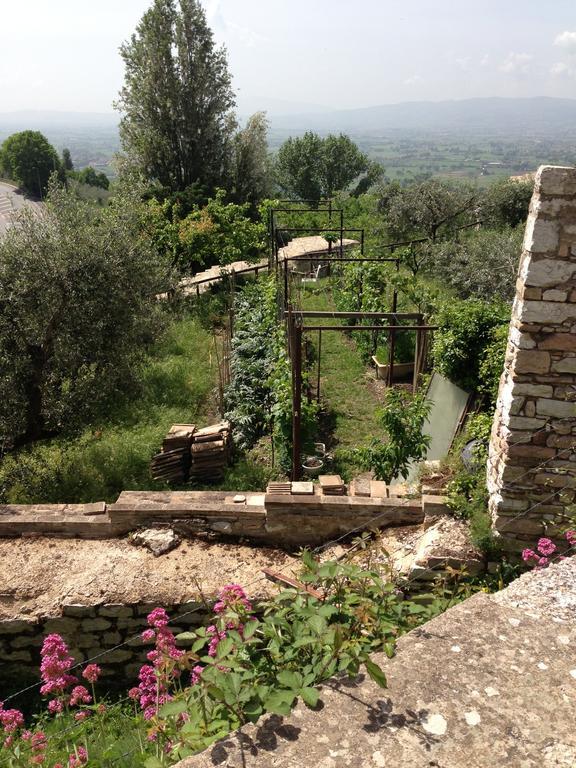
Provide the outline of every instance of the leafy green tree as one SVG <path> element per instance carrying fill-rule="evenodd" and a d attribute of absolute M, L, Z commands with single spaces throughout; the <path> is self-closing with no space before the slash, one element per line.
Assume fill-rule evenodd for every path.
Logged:
<path fill-rule="evenodd" d="M 432 179 L 403 187 L 396 183 L 388 184 L 381 193 L 380 208 L 386 219 L 388 230 L 394 239 L 403 239 L 427 237 L 434 241 L 441 235 L 449 234 L 459 227 L 478 220 L 479 193 L 463 185 L 450 185 L 438 179 Z"/>
<path fill-rule="evenodd" d="M 502 228 L 507 227 L 515 227 L 520 224 L 524 224 L 527 218 L 529 206 L 533 191 L 533 181 L 521 181 L 510 179 L 505 179 L 494 184 L 486 191 L 482 205 L 482 217 L 491 224 Z"/>
<path fill-rule="evenodd" d="M 499 299 L 510 302 L 514 295 L 515 283 L 522 246 L 523 227 L 519 226 L 514 229 L 507 228 L 497 229 L 482 228 L 477 231 L 470 231 L 464 237 L 438 242 L 427 250 L 429 257 L 425 265 L 426 274 L 436 279 L 438 283 L 452 290 L 459 299 L 481 296 L 486 300 Z"/>
<path fill-rule="evenodd" d="M 431 438 L 422 431 L 432 404 L 422 391 L 411 396 L 402 390 L 391 388 L 386 391 L 384 406 L 378 415 L 380 423 L 384 431 L 384 438 L 373 438 L 370 444 L 354 449 L 354 457 L 364 469 L 374 472 L 375 477 L 388 483 L 398 476 L 407 478 L 411 461 L 419 461 L 425 458 Z"/>
<path fill-rule="evenodd" d="M 307 132 L 301 137 L 288 139 L 279 149 L 275 164 L 276 181 L 283 191 L 293 197 L 317 202 L 323 197 L 331 197 L 336 192 L 346 189 L 364 173 L 365 177 L 358 182 L 357 189 L 359 193 L 376 180 L 382 169 L 378 164 L 369 161 L 367 157 L 349 137 L 341 134 L 337 136 L 333 135 L 323 138 L 312 132 Z"/>
<path fill-rule="evenodd" d="M 55 149 L 40 132 L 28 130 L 11 135 L 5 140 L 0 151 L 0 157 L 3 173 L 16 182 L 27 192 L 40 197 L 45 194 L 50 176 L 54 172 L 60 170 L 60 160 Z"/>
<path fill-rule="evenodd" d="M 0 436 L 5 445 L 24 443 L 81 423 L 95 407 L 130 382 L 135 364 L 143 350 L 143 342 L 152 339 L 158 324 L 155 294 L 162 290 L 166 272 L 148 239 L 143 236 L 146 207 L 140 203 L 140 191 L 122 190 L 107 208 L 97 210 L 53 184 L 41 215 L 26 209 L 19 215 L 18 226 L 10 228 L 0 242 Z"/>
<path fill-rule="evenodd" d="M 131 163 L 149 178 L 155 180 L 172 191 L 184 189 L 192 184 L 202 184 L 212 190 L 227 178 L 235 120 L 232 112 L 235 102 L 224 48 L 216 48 L 200 0 L 154 0 L 152 7 L 145 13 L 130 41 L 122 45 L 120 51 L 125 64 L 125 82 L 116 107 L 123 113 L 120 125 L 122 145 Z"/>
<path fill-rule="evenodd" d="M 99 173 L 92 167 L 88 166 L 77 173 L 77 178 L 79 182 L 90 186 L 97 187 L 108 190 L 110 182 L 107 176 L 103 172 Z"/>
<path fill-rule="evenodd" d="M 256 213 L 259 203 L 271 194 L 271 166 L 268 151 L 267 137 L 268 123 L 264 112 L 258 112 L 249 118 L 245 128 L 241 130 L 235 135 L 233 145 L 232 182 L 234 201 L 238 203 L 250 203 L 252 213 Z"/>
<path fill-rule="evenodd" d="M 67 147 L 62 150 L 62 166 L 65 171 L 73 171 L 74 167 L 70 151 Z"/>

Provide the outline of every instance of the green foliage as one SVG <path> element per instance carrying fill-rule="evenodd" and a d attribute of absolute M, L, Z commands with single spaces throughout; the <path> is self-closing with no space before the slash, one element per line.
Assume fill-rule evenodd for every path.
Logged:
<path fill-rule="evenodd" d="M 5 455 L 0 463 L 0 500 L 5 503 L 62 503 L 91 502 L 98 500 L 114 501 L 122 490 L 163 489 L 165 484 L 151 481 L 149 470 L 150 457 L 156 452 L 171 425 L 175 423 L 205 423 L 209 413 L 209 397 L 215 385 L 216 367 L 212 352 L 212 339 L 195 318 L 164 318 L 165 332 L 133 372 L 134 383 L 108 403 L 93 418 L 90 424 L 77 433 L 39 442 Z M 237 487 L 258 489 L 256 469 L 240 466 L 234 469 Z"/>
<path fill-rule="evenodd" d="M 109 189 L 110 182 L 106 174 L 97 172 L 93 167 L 89 166 L 78 172 L 71 171 L 70 175 L 78 180 L 81 184 L 85 184 L 89 186 L 101 188 L 107 190 Z"/>
<path fill-rule="evenodd" d="M 43 196 L 46 192 L 51 174 L 60 170 L 60 159 L 55 149 L 40 132 L 28 130 L 11 135 L 6 139 L 0 148 L 0 170 L 8 177 L 12 179 L 26 191 L 39 197 Z"/>
<path fill-rule="evenodd" d="M 249 118 L 245 127 L 234 136 L 231 181 L 233 199 L 237 203 L 249 203 L 251 214 L 256 214 L 260 202 L 270 196 L 272 177 L 271 163 L 268 152 L 267 138 L 268 122 L 264 112 L 257 112 Z"/>
<path fill-rule="evenodd" d="M 503 324 L 492 329 L 491 337 L 483 352 L 479 367 L 479 391 L 490 405 L 491 411 L 495 407 L 500 379 L 504 369 L 504 363 L 508 337 L 509 328 L 508 324 Z"/>
<path fill-rule="evenodd" d="M 491 388 L 497 362 L 485 361 L 486 349 L 495 341 L 494 333 L 496 328 L 508 323 L 510 309 L 505 305 L 498 302 L 489 303 L 478 299 L 470 299 L 466 301 L 452 301 L 443 305 L 434 319 L 439 328 L 435 334 L 432 349 L 435 369 L 468 392 L 478 392 Z"/>
<path fill-rule="evenodd" d="M 72 194 L 54 185 L 50 191 L 42 217 L 26 209 L 19 215 L 18 226 L 12 227 L 0 242 L 0 363 L 0 434 L 6 440 L 27 441 L 83 422 L 94 408 L 126 386 L 143 344 L 153 338 L 157 324 L 157 307 L 154 297 L 167 276 L 156 254 L 142 234 L 143 210 L 137 191 L 121 190 L 108 207 L 98 214 Z"/>
<path fill-rule="evenodd" d="M 369 445 L 355 449 L 354 454 L 358 462 L 364 469 L 373 471 L 376 478 L 390 483 L 396 476 L 407 477 L 411 461 L 419 461 L 425 457 L 431 438 L 422 432 L 425 420 L 429 414 L 431 402 L 426 400 L 424 393 L 420 392 L 410 396 L 404 391 L 392 388 L 386 391 L 384 407 L 379 414 L 379 420 L 384 432 L 384 438 L 373 438 Z"/>
<path fill-rule="evenodd" d="M 271 430 L 280 465 L 286 471 L 291 467 L 292 426 L 291 366 L 286 354 L 285 332 L 283 326 L 277 323 L 276 285 L 272 277 L 247 286 L 236 296 L 235 309 L 234 336 L 232 340 L 231 383 L 226 392 L 226 416 L 232 423 L 235 442 L 241 448 L 250 448 L 261 435 Z M 304 448 L 310 443 L 315 433 L 317 408 L 303 397 L 302 408 L 302 438 Z"/>
<path fill-rule="evenodd" d="M 469 522 L 471 541 L 489 557 L 498 559 L 500 553 L 492 529 L 488 506 L 488 494 L 486 478 L 486 466 L 488 458 L 488 447 L 493 418 L 491 413 L 478 413 L 468 419 L 465 433 L 454 447 L 451 459 L 453 477 L 447 488 L 449 504 L 455 517 Z M 471 440 L 476 441 L 471 462 L 466 467 L 460 454 L 463 446 Z"/>
<path fill-rule="evenodd" d="M 74 167 L 70 151 L 67 147 L 62 150 L 62 158 L 61 163 L 64 171 L 73 171 Z"/>
<path fill-rule="evenodd" d="M 216 48 L 201 2 L 196 0 L 156 0 L 143 16 L 129 42 L 124 43 L 120 50 L 125 66 L 125 80 L 117 106 L 123 114 L 120 126 L 121 141 L 129 161 L 149 179 L 156 180 L 171 191 L 182 190 L 196 182 L 212 190 L 226 180 L 230 157 L 230 144 L 235 123 L 232 111 L 235 101 L 224 48 Z"/>
<path fill-rule="evenodd" d="M 347 189 L 360 175 L 365 174 L 357 193 L 363 192 L 376 181 L 382 173 L 381 167 L 376 163 L 369 161 L 367 157 L 348 136 L 342 134 L 338 136 L 332 135 L 323 138 L 312 132 L 307 132 L 301 137 L 288 139 L 278 150 L 275 166 L 276 178 L 279 187 L 293 198 L 318 202 L 322 198 L 329 198 L 336 192 Z"/>
<path fill-rule="evenodd" d="M 178 264 L 183 271 L 189 271 L 193 263 L 208 266 L 219 264 L 225 265 L 240 260 L 255 260 L 261 256 L 266 246 L 267 231 L 264 224 L 252 221 L 249 216 L 250 202 L 241 205 L 225 202 L 226 193 L 222 190 L 217 190 L 215 197 L 209 200 L 206 206 L 200 208 L 196 207 L 190 214 L 177 223 L 179 249 Z"/>
<path fill-rule="evenodd" d="M 380 208 L 385 217 L 388 230 L 394 239 L 405 239 L 427 237 L 435 241 L 439 235 L 444 235 L 469 222 L 476 220 L 476 209 L 478 202 L 478 193 L 464 184 L 449 184 L 438 179 L 432 179 L 403 187 L 396 183 L 389 184 L 381 191 Z"/>
<path fill-rule="evenodd" d="M 493 225 L 504 228 L 509 227 L 513 228 L 525 223 L 527 216 L 534 185 L 532 181 L 520 181 L 508 179 L 503 179 L 490 186 L 485 194 L 482 206 L 482 217 Z"/>
<path fill-rule="evenodd" d="M 513 298 L 520 254 L 522 247 L 523 227 L 512 229 L 505 227 L 499 230 L 483 227 L 479 230 L 467 232 L 465 236 L 439 243 L 427 249 L 429 256 L 424 266 L 427 275 L 445 287 L 451 289 L 458 298 L 465 299 L 471 297 L 480 296 L 487 300 L 498 300 L 509 301 Z"/>
<path fill-rule="evenodd" d="M 157 661 L 154 668 L 158 689 L 169 695 L 148 706 L 146 720 L 136 705 L 100 701 L 93 687 L 93 703 L 82 705 L 83 719 L 75 719 L 78 710 L 66 705 L 61 715 L 40 714 L 27 725 L 34 734 L 31 740 L 17 727 L 12 739 L 0 744 L 0 760 L 13 768 L 28 768 L 36 754 L 41 754 L 43 765 L 76 764 L 68 757 L 86 751 L 87 764 L 107 768 L 164 768 L 199 752 L 248 722 L 255 722 L 266 713 L 287 717 L 298 700 L 313 709 L 321 703 L 321 694 L 316 685 L 337 674 L 353 678 L 363 671 L 382 689 L 388 684 L 384 670 L 372 654 L 379 652 L 391 658 L 395 653 L 396 637 L 438 614 L 454 600 L 453 594 L 427 595 L 425 600 L 402 598 L 394 584 L 385 580 L 377 569 L 348 562 L 318 562 L 310 552 L 304 552 L 301 581 L 323 594 L 323 600 L 304 590 L 286 589 L 253 609 L 239 585 L 228 585 L 221 590 L 210 626 L 178 634 L 179 645 L 188 649 L 181 655 L 169 654 L 175 643 L 169 626 L 156 631 Z M 100 663 L 106 664 L 105 653 Z"/>

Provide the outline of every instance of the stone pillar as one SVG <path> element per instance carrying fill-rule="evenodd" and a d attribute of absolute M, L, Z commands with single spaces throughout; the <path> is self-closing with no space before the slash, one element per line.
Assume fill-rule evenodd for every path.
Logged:
<path fill-rule="evenodd" d="M 576 453 L 576 359 L 576 168 L 542 166 L 536 174 L 535 187 L 526 228 L 509 333 L 504 372 L 501 379 L 490 445 L 487 476 L 493 527 L 506 550 L 518 551 L 533 544 L 539 536 L 557 537 L 570 514 L 575 495 Z"/>

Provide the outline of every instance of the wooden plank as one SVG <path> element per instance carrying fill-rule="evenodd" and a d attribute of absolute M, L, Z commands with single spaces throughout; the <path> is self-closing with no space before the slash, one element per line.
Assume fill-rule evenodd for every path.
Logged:
<path fill-rule="evenodd" d="M 318 599 L 323 601 L 325 598 L 325 594 L 293 578 L 267 568 L 261 570 L 269 580 L 289 586 L 305 592 Z"/>

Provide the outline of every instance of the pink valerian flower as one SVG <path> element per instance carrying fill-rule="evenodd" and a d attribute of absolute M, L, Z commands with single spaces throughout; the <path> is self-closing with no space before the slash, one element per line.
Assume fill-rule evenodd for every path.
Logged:
<path fill-rule="evenodd" d="M 149 626 L 158 629 L 164 627 L 169 623 L 169 619 L 167 614 L 164 608 L 156 607 L 147 617 L 147 622 Z"/>
<path fill-rule="evenodd" d="M 228 610 L 232 610 L 238 613 L 251 613 L 253 609 L 251 604 L 241 586 L 237 584 L 227 584 L 219 591 L 219 600 L 214 606 L 214 613 L 221 614 Z"/>
<path fill-rule="evenodd" d="M 226 632 L 218 630 L 215 625 L 211 625 L 206 628 L 207 635 L 211 637 L 209 644 L 208 651 L 208 656 L 215 657 L 217 653 L 217 648 L 219 644 L 226 636 Z"/>
<path fill-rule="evenodd" d="M 191 674 L 191 685 L 195 685 L 199 683 L 204 668 L 200 664 L 193 667 Z"/>
<path fill-rule="evenodd" d="M 88 711 L 84 710 L 79 710 L 81 711 L 76 712 L 74 716 L 74 719 L 79 722 L 81 722 L 88 718 L 90 714 Z"/>
<path fill-rule="evenodd" d="M 2 703 L 0 701 L 0 723 L 7 734 L 13 733 L 24 726 L 24 716 L 19 710 L 13 709 L 5 710 Z"/>
<path fill-rule="evenodd" d="M 75 747 L 75 753 L 69 755 L 69 768 L 80 768 L 88 762 L 88 754 L 86 749 L 82 746 Z"/>
<path fill-rule="evenodd" d="M 82 673 L 83 678 L 92 684 L 96 683 L 100 675 L 102 670 L 97 664 L 91 663 L 86 666 Z"/>
<path fill-rule="evenodd" d="M 571 547 L 572 547 L 576 546 L 576 531 L 574 530 L 569 530 L 565 532 L 565 537 Z"/>
<path fill-rule="evenodd" d="M 537 545 L 537 549 L 541 556 L 547 557 L 553 554 L 556 550 L 556 546 L 550 539 L 546 538 L 539 538 Z"/>
<path fill-rule="evenodd" d="M 546 557 L 542 557 L 538 559 L 538 567 L 544 567 L 548 566 L 550 562 L 549 558 Z"/>
<path fill-rule="evenodd" d="M 62 699 L 54 699 L 49 701 L 48 706 L 48 710 L 50 714 L 59 714 L 63 712 L 64 706 Z"/>
<path fill-rule="evenodd" d="M 529 562 L 532 560 L 538 560 L 538 555 L 532 550 L 527 548 L 522 551 L 522 560 L 525 562 Z"/>
<path fill-rule="evenodd" d="M 76 706 L 79 704 L 91 704 L 92 698 L 88 691 L 84 686 L 78 685 L 73 688 L 70 699 L 70 706 Z"/>
<path fill-rule="evenodd" d="M 142 632 L 141 637 L 144 642 L 149 642 L 154 640 L 156 634 L 154 630 L 149 628 Z"/>
<path fill-rule="evenodd" d="M 128 697 L 133 700 L 137 700 L 139 697 L 140 693 L 140 689 L 137 687 L 132 687 L 128 692 Z"/>
<path fill-rule="evenodd" d="M 61 636 L 57 634 L 50 634 L 45 638 L 41 651 L 41 663 L 40 668 L 43 684 L 40 689 L 42 695 L 51 694 L 57 696 L 64 694 L 67 688 L 77 682 L 77 678 L 68 673 L 75 662 L 69 653 L 67 645 Z"/>

